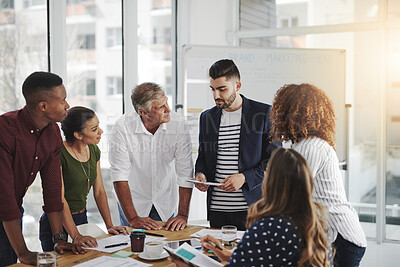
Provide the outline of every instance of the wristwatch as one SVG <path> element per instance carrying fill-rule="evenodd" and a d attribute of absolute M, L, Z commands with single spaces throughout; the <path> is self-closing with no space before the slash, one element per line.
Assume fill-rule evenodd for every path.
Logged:
<path fill-rule="evenodd" d="M 59 232 L 52 237 L 53 241 L 53 243 L 56 243 L 56 240 L 61 241 L 65 241 L 66 243 L 67 239 L 67 234 L 65 232 L 61 231 Z"/>

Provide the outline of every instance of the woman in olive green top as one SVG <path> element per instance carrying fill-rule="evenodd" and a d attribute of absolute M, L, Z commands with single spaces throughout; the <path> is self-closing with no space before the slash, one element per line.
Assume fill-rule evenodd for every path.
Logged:
<path fill-rule="evenodd" d="M 114 226 L 112 222 L 107 199 L 103 184 L 100 168 L 100 151 L 97 145 L 100 141 L 101 136 L 103 132 L 99 125 L 99 120 L 92 110 L 82 107 L 74 107 L 69 110 L 67 116 L 62 123 L 62 128 L 66 140 L 63 144 L 60 155 L 61 161 L 61 168 L 63 180 L 64 226 L 64 231 L 70 235 L 74 243 L 80 244 L 85 247 L 93 247 L 97 246 L 96 239 L 90 236 L 84 236 L 80 234 L 76 226 L 82 224 L 88 224 L 86 210 L 87 196 L 91 187 L 93 186 L 93 192 L 96 203 L 103 219 L 110 234 L 128 233 L 127 227 L 121 226 Z M 46 214 L 43 214 L 40 220 L 40 232 L 39 234 L 43 251 L 49 251 L 53 250 L 52 232 L 50 224 Z"/>

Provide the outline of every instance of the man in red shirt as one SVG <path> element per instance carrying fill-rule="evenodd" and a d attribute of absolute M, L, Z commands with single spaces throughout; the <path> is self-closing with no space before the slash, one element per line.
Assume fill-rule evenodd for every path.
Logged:
<path fill-rule="evenodd" d="M 42 182 L 44 204 L 43 209 L 49 216 L 55 245 L 54 249 L 62 254 L 64 249 L 71 250 L 76 254 L 86 252 L 81 248 L 67 242 L 62 227 L 62 215 L 63 205 L 61 198 L 60 150 L 62 141 L 59 128 L 56 123 L 61 121 L 66 117 L 69 106 L 66 100 L 66 91 L 59 76 L 48 72 L 35 72 L 26 78 L 21 88 L 27 104 L 23 109 L 6 113 L 0 116 L 0 223 L 0 267 L 16 263 L 18 257 L 22 263 L 31 264 L 36 264 L 36 253 L 28 250 L 22 234 L 23 198 L 28 188 L 35 179 L 36 175 L 39 170 Z"/>

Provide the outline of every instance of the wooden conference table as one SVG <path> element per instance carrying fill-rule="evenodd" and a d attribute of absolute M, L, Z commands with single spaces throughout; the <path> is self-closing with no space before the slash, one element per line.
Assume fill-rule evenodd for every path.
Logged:
<path fill-rule="evenodd" d="M 69 251 L 64 251 L 64 255 L 57 255 L 57 266 L 72 266 L 83 262 L 88 261 L 101 256 L 106 255 L 110 256 L 111 254 L 93 250 L 87 250 L 86 254 L 76 255 Z M 168 231 L 164 230 L 152 231 L 148 231 L 155 233 L 165 235 L 163 236 L 167 238 L 166 241 L 170 241 L 191 238 L 190 235 L 205 228 L 201 226 L 187 226 L 184 230 L 178 231 Z M 149 261 L 141 259 L 135 254 L 130 257 L 145 263 L 152 264 L 152 266 L 175 266 L 175 264 L 169 262 L 167 258 L 161 260 L 153 261 Z M 21 266 L 32 266 L 27 264 L 18 263 L 11 266 L 23 267 Z M 131 247 L 129 247 L 122 250 L 131 251 Z M 105 235 L 97 239 L 99 239 L 112 235 Z"/>

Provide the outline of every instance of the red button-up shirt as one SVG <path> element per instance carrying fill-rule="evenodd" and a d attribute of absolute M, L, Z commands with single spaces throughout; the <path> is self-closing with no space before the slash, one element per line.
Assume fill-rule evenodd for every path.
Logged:
<path fill-rule="evenodd" d="M 20 218 L 22 215 L 20 211 L 25 193 L 35 179 L 37 172 L 40 172 L 42 183 L 44 204 L 43 209 L 46 212 L 60 211 L 64 208 L 61 199 L 61 182 L 60 159 L 60 151 L 62 144 L 59 126 L 54 122 L 49 124 L 40 131 L 32 120 L 26 107 L 22 109 L 6 113 L 0 116 L 0 221 L 6 221 Z"/>

